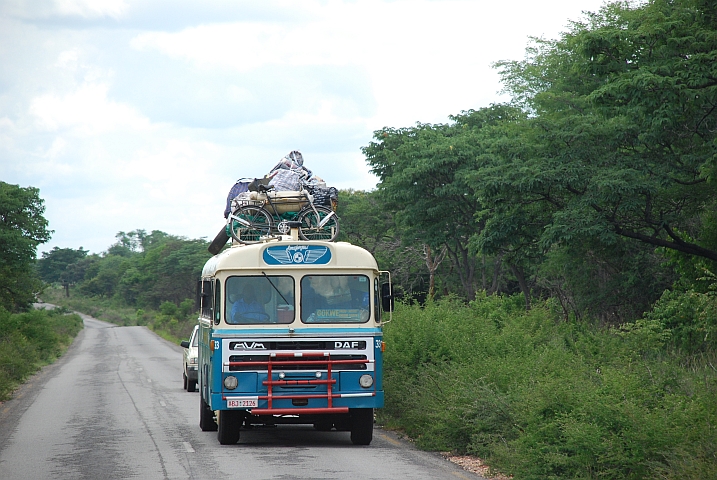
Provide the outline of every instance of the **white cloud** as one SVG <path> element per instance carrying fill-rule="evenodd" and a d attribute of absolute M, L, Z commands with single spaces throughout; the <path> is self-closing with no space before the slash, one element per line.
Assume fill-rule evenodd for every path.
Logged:
<path fill-rule="evenodd" d="M 138 50 L 154 49 L 172 57 L 184 59 L 203 67 L 228 67 L 245 72 L 269 65 L 299 66 L 304 65 L 370 65 L 421 60 L 441 48 L 441 44 L 427 45 L 425 41 L 440 37 L 460 35 L 460 29 L 471 17 L 450 17 L 455 7 L 465 8 L 466 2 L 431 2 L 416 0 L 385 3 L 378 0 L 364 0 L 353 3 L 334 1 L 301 3 L 306 17 L 297 22 L 255 21 L 206 24 L 188 28 L 178 32 L 149 32 L 138 34 L 130 44 Z M 479 2 L 469 2 L 477 13 L 480 7 Z M 435 21 L 451 18 L 451 24 Z"/>
<path fill-rule="evenodd" d="M 72 129 L 78 136 L 90 136 L 114 130 L 118 128 L 128 128 L 136 130 L 144 130 L 150 128 L 149 121 L 137 112 L 135 108 L 111 101 L 107 97 L 108 86 L 104 84 L 82 85 L 74 92 L 59 96 L 48 94 L 36 97 L 30 102 L 29 113 L 35 117 L 38 127 L 47 131 L 56 131 L 62 129 Z"/>
<path fill-rule="evenodd" d="M 61 137 L 56 137 L 53 142 L 51 147 L 45 152 L 44 157 L 52 159 L 57 157 L 62 154 L 66 147 L 68 143 Z"/>
<path fill-rule="evenodd" d="M 58 13 L 62 15 L 78 15 L 85 18 L 91 18 L 108 16 L 114 18 L 119 18 L 128 10 L 128 3 L 124 0 L 55 0 L 55 7 Z"/>
<path fill-rule="evenodd" d="M 248 102 L 256 99 L 255 95 L 249 90 L 236 85 L 228 85 L 226 92 L 226 99 L 238 104 Z"/>
<path fill-rule="evenodd" d="M 73 70 L 76 69 L 79 61 L 79 53 L 77 49 L 62 51 L 58 56 L 58 59 L 55 65 L 60 68 L 69 69 Z"/>
<path fill-rule="evenodd" d="M 116 174 L 140 182 L 145 191 L 155 200 L 177 200 L 181 197 L 185 197 L 192 189 L 196 189 L 197 181 L 207 177 L 207 173 L 212 171 L 214 162 L 212 159 L 221 154 L 220 149 L 212 143 L 200 141 L 191 141 L 184 139 L 169 138 L 158 145 L 152 145 L 150 150 L 143 148 L 134 153 L 133 158 L 119 166 Z"/>
<path fill-rule="evenodd" d="M 86 19 L 108 18 L 118 19 L 125 15 L 130 7 L 126 0 L 4 0 L 0 5 L 0 13 L 8 13 L 14 16 L 27 19 L 45 19 L 53 17 L 80 17 Z"/>
<path fill-rule="evenodd" d="M 202 24 L 174 32 L 143 32 L 131 40 L 131 47 L 141 51 L 155 51 L 172 58 L 186 62 L 198 69 L 230 69 L 245 74 L 260 74 L 263 68 L 278 66 L 285 69 L 283 75 L 289 77 L 295 67 L 352 66 L 366 72 L 378 109 L 368 120 L 376 129 L 388 125 L 447 121 L 448 115 L 499 100 L 497 93 L 501 88 L 497 72 L 490 67 L 494 61 L 521 58 L 530 36 L 555 35 L 568 24 L 568 17 L 555 12 L 580 16 L 579 2 L 569 0 L 555 0 L 547 3 L 506 0 L 500 3 L 472 0 L 399 0 L 391 2 L 368 0 L 356 2 L 314 0 L 302 2 L 302 18 L 296 22 L 272 20 Z M 600 0 L 589 0 L 597 5 Z"/>

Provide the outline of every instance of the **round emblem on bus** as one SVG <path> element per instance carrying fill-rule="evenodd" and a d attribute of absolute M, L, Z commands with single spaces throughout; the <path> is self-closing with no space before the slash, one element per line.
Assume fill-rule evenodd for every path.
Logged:
<path fill-rule="evenodd" d="M 304 259 L 304 254 L 298 251 L 294 253 L 293 258 L 293 262 L 296 263 L 303 263 Z"/>

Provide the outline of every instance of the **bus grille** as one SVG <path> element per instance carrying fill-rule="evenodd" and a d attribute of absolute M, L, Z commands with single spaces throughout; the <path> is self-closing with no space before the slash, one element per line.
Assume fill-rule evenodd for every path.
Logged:
<path fill-rule="evenodd" d="M 368 359 L 366 355 L 348 354 L 329 355 L 313 354 L 309 354 L 305 356 L 283 355 L 279 356 L 265 355 L 230 355 L 229 360 L 229 371 L 266 371 L 270 362 L 273 370 L 280 369 L 286 371 L 305 371 L 327 370 L 330 362 L 334 371 L 367 370 Z"/>

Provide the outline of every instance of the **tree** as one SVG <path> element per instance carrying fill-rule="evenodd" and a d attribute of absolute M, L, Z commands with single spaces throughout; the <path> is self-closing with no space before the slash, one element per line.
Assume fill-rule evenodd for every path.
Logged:
<path fill-rule="evenodd" d="M 49 240 L 52 232 L 47 229 L 48 223 L 44 216 L 44 202 L 39 196 L 39 190 L 32 187 L 23 188 L 18 185 L 13 185 L 0 181 L 0 305 L 10 311 L 26 310 L 34 300 L 37 293 L 41 291 L 42 285 L 35 272 L 33 264 L 36 258 L 36 250 L 38 245 Z"/>
<path fill-rule="evenodd" d="M 408 245 L 427 246 L 435 253 L 444 250 L 460 280 L 464 296 L 469 299 L 475 298 L 477 265 L 475 251 L 471 246 L 472 239 L 482 230 L 485 220 L 481 215 L 484 206 L 481 201 L 480 186 L 471 174 L 480 167 L 480 159 L 490 138 L 484 132 L 497 125 L 518 121 L 523 115 L 519 109 L 505 105 L 494 105 L 477 111 L 469 111 L 450 118 L 454 123 L 442 125 L 419 124 L 415 127 L 399 129 L 386 128 L 374 133 L 377 141 L 362 149 L 373 171 L 381 179 L 378 185 L 379 197 L 387 208 L 394 210 L 402 237 Z"/>
<path fill-rule="evenodd" d="M 85 280 L 79 285 L 79 289 L 84 295 L 95 296 L 105 298 L 111 298 L 115 295 L 117 287 L 122 277 L 129 267 L 131 260 L 119 255 L 107 255 L 89 265 L 85 272 Z"/>
<path fill-rule="evenodd" d="M 55 247 L 49 252 L 42 252 L 42 258 L 38 260 L 37 265 L 38 271 L 42 280 L 48 283 L 60 282 L 65 289 L 66 295 L 69 298 L 69 287 L 83 280 L 84 276 L 84 269 L 78 267 L 78 263 L 85 258 L 89 252 L 81 247 L 76 250 L 69 248 L 63 248 Z"/>
<path fill-rule="evenodd" d="M 184 300 L 194 298 L 196 283 L 201 274 L 201 269 L 210 256 L 206 251 L 207 243 L 203 240 L 190 240 L 155 230 L 148 234 L 143 230 L 137 230 L 128 233 L 122 232 L 117 233 L 117 241 L 100 257 L 90 257 L 75 264 L 78 270 L 83 272 L 84 280 L 79 287 L 81 292 L 87 295 L 114 298 L 127 305 L 143 307 L 147 306 L 156 308 L 163 302 L 169 301 L 179 306 Z"/>
<path fill-rule="evenodd" d="M 182 301 L 188 298 L 194 298 L 197 280 L 200 278 L 202 269 L 205 263 L 210 257 L 207 251 L 207 242 L 203 240 L 189 240 L 185 238 L 166 236 L 162 240 L 149 245 L 141 264 L 152 280 L 151 284 L 144 293 L 144 298 L 151 299 L 151 304 L 156 305 L 162 301 L 170 301 L 179 306 Z M 153 230 L 152 235 L 157 232 Z"/>
<path fill-rule="evenodd" d="M 429 298 L 434 298 L 436 292 L 435 279 L 438 269 L 445 258 L 447 253 L 447 248 L 444 244 L 438 253 L 434 253 L 428 245 L 424 245 L 422 255 L 429 273 L 429 282 L 427 294 Z"/>
<path fill-rule="evenodd" d="M 349 190 L 340 190 L 339 195 L 339 204 L 337 212 L 341 220 L 340 240 L 344 240 L 360 246 L 371 252 L 375 257 L 380 269 L 391 271 L 395 292 L 413 298 L 421 298 L 425 292 L 423 287 L 423 274 L 419 259 L 416 255 L 413 248 L 404 244 L 401 231 L 396 224 L 394 211 L 386 207 L 379 197 L 379 192 L 375 190 L 370 192 Z"/>
<path fill-rule="evenodd" d="M 371 192 L 348 190 L 340 190 L 339 195 L 338 214 L 341 220 L 340 238 L 363 247 L 376 256 L 385 244 L 393 240 L 397 232 L 393 212 L 387 209 L 381 204 L 376 191 Z"/>
<path fill-rule="evenodd" d="M 489 204 L 508 204 L 484 231 L 482 243 L 501 242 L 501 223 L 520 217 L 541 228 L 538 239 L 543 248 L 586 238 L 597 239 L 605 245 L 616 245 L 620 236 L 717 262 L 717 246 L 712 235 L 704 235 L 717 204 L 717 183 L 711 181 L 717 157 L 717 23 L 713 4 L 698 0 L 654 0 L 634 8 L 623 2 L 607 5 L 555 41 L 536 40 L 525 61 L 498 63 L 504 81 L 516 100 L 532 114 L 520 136 L 502 157 L 501 167 L 492 173 Z"/>

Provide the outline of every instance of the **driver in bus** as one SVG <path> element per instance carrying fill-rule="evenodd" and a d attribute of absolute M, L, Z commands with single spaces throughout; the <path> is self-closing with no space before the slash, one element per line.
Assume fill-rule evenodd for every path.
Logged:
<path fill-rule="evenodd" d="M 233 304 L 230 315 L 232 323 L 243 323 L 264 322 L 268 320 L 269 316 L 265 313 L 263 305 L 259 301 L 254 286 L 249 284 L 244 287 L 241 297 Z"/>

